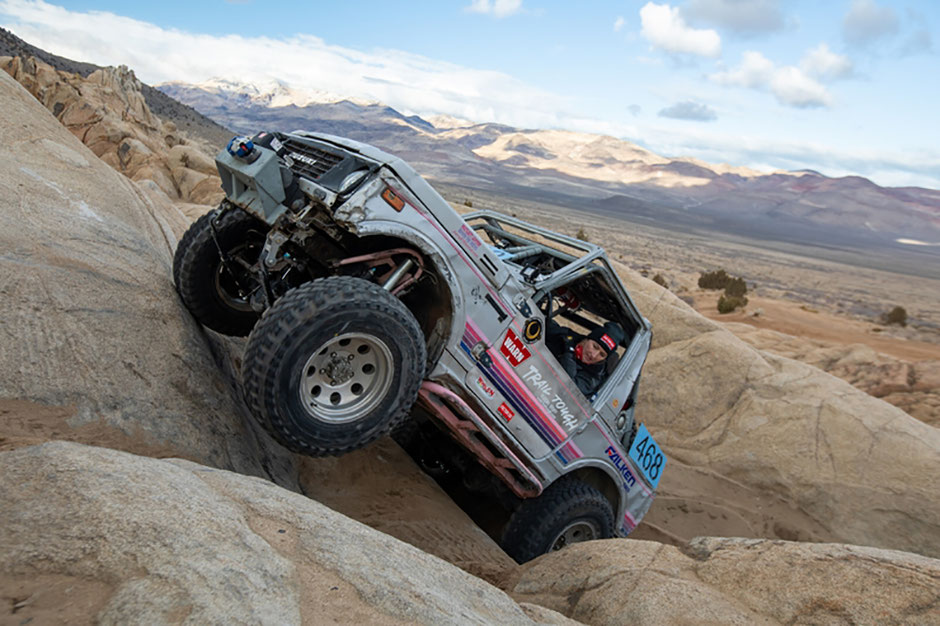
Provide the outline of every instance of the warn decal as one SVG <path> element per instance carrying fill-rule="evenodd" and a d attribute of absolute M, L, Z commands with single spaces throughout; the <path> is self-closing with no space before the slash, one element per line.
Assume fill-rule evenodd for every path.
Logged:
<path fill-rule="evenodd" d="M 529 358 L 531 354 L 524 344 L 516 335 L 512 329 L 509 329 L 501 346 L 501 353 L 506 356 L 512 366 L 516 367 Z"/>

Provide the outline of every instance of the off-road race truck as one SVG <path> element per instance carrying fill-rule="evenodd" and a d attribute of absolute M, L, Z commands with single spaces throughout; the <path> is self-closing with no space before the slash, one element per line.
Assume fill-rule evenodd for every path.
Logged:
<path fill-rule="evenodd" d="M 461 473 L 464 484 L 493 495 L 506 514 L 493 534 L 519 563 L 577 541 L 627 535 L 648 511 L 667 459 L 646 428 L 633 420 L 638 383 L 651 341 L 651 325 L 640 313 L 600 247 L 488 210 L 459 215 L 422 177 L 400 159 L 365 144 L 328 134 L 265 132 L 233 139 L 216 160 L 226 198 L 217 209 L 199 218 L 183 236 L 174 257 L 174 281 L 184 304 L 201 324 L 224 335 L 248 336 L 241 369 L 243 395 L 252 414 L 278 442 L 292 451 L 311 456 L 345 454 L 393 431 L 426 469 Z M 606 381 L 586 398 L 546 346 L 547 325 L 557 323 L 583 335 L 606 322 L 617 322 L 626 336 L 605 361 Z"/>

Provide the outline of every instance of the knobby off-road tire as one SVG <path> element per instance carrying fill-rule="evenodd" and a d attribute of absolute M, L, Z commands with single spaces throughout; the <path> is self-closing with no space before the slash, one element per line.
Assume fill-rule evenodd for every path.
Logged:
<path fill-rule="evenodd" d="M 288 449 L 310 456 L 340 455 L 362 447 L 386 433 L 408 417 L 424 375 L 426 350 L 423 334 L 413 315 L 399 300 L 375 284 L 358 278 L 333 277 L 315 280 L 289 292 L 268 309 L 249 337 L 242 370 L 245 399 L 253 414 L 272 436 Z"/>
<path fill-rule="evenodd" d="M 614 537 L 614 517 L 610 503 L 596 488 L 572 477 L 564 477 L 552 484 L 538 497 L 524 500 L 516 511 L 512 514 L 503 534 L 502 548 L 520 564 L 552 551 L 558 550 L 572 543 Z"/>
<path fill-rule="evenodd" d="M 252 280 L 245 267 L 238 259 L 250 265 L 256 261 L 264 244 L 267 228 L 263 223 L 239 209 L 231 209 L 220 214 L 217 210 L 207 213 L 194 222 L 183 236 L 175 252 L 173 271 L 175 285 L 185 305 L 200 324 L 222 334 L 234 336 L 247 336 L 260 316 L 238 292 L 239 280 L 244 288 L 251 284 Z M 219 247 L 232 258 L 228 268 L 223 265 Z M 218 248 L 213 238 L 212 220 L 216 220 L 214 225 Z M 239 273 L 237 278 L 231 271 Z"/>

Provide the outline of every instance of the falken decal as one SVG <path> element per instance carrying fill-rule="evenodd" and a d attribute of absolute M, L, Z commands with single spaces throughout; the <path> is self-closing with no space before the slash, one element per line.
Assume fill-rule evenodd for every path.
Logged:
<path fill-rule="evenodd" d="M 478 376 L 476 383 L 477 385 L 485 395 L 491 398 L 495 396 L 495 389 L 486 383 L 482 376 Z"/>
<path fill-rule="evenodd" d="M 508 330 L 500 349 L 503 355 L 506 356 L 512 366 L 517 367 L 531 356 L 531 354 L 524 344 L 516 335 L 511 328 Z"/>
<path fill-rule="evenodd" d="M 611 462 L 618 471 L 624 480 L 624 486 L 627 493 L 635 485 L 636 479 L 626 462 L 612 446 L 609 446 L 605 451 Z"/>

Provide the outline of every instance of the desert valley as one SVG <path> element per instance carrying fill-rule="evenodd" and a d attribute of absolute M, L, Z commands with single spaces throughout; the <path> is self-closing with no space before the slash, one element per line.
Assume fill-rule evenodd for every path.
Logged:
<path fill-rule="evenodd" d="M 640 152 L 624 158 L 625 142 L 601 137 L 547 136 L 515 129 L 406 118 L 387 108 L 345 102 L 271 105 L 271 98 L 232 95 L 236 85 L 146 87 L 129 68 L 99 68 L 49 55 L 3 30 L 0 39 L 0 151 L 0 365 L 0 624 L 64 623 L 897 624 L 940 624 L 940 251 L 899 242 L 902 232 L 940 233 L 940 192 L 798 173 L 764 174 Z M 671 459 L 652 508 L 630 538 L 581 543 L 519 566 L 391 438 L 339 458 L 306 458 L 281 448 L 248 416 L 236 382 L 244 342 L 202 329 L 182 305 L 171 281 L 172 254 L 188 225 L 223 198 L 213 156 L 232 134 L 271 124 L 290 129 L 320 122 L 326 130 L 376 144 L 411 162 L 458 211 L 491 208 L 603 246 L 654 332 L 636 411 Z M 746 281 L 748 304 L 719 315 L 718 292 L 698 287 L 699 275 L 720 269 Z M 738 212 L 757 196 L 775 198 L 744 221 Z M 888 324 L 881 317 L 897 305 L 906 309 L 906 325 Z M 831 212 L 806 209 L 832 197 L 846 200 Z M 774 233 L 776 219 L 794 229 Z M 861 218 L 870 228 L 846 227 Z"/>

